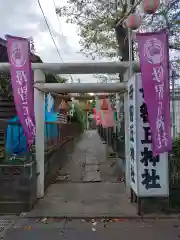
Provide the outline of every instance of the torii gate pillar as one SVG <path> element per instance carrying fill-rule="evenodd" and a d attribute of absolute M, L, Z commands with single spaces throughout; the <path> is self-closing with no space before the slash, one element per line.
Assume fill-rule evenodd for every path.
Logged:
<path fill-rule="evenodd" d="M 44 93 L 36 88 L 34 88 L 34 109 L 35 113 L 36 131 L 35 146 L 36 152 L 37 172 L 37 198 L 42 198 L 44 195 Z M 34 71 L 34 83 L 44 83 L 45 81 L 45 74 L 40 70 L 38 69 Z"/>
<path fill-rule="evenodd" d="M 126 188 L 126 192 L 128 196 L 129 198 L 130 196 L 131 189 L 130 184 L 130 167 L 129 150 L 129 117 L 128 96 L 128 92 L 125 92 L 124 95 L 124 112 L 125 130 L 125 176 Z M 128 83 L 128 81 L 130 77 L 130 70 L 128 69 L 124 74 L 124 82 Z M 133 71 L 131 74 L 133 75 Z"/>

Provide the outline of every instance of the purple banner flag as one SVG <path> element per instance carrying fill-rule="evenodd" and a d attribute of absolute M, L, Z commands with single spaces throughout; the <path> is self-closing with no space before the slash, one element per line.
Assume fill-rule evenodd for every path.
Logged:
<path fill-rule="evenodd" d="M 7 36 L 8 48 L 8 55 L 10 66 L 11 81 L 14 99 L 16 110 L 25 135 L 27 137 L 28 147 L 34 142 L 35 136 L 35 120 L 34 111 L 33 88 L 33 82 L 31 65 L 30 56 L 30 44 L 28 39 L 17 37 L 11 36 Z"/>
<path fill-rule="evenodd" d="M 168 38 L 168 34 L 166 28 L 158 32 L 144 33 L 138 33 L 137 38 L 139 54 L 141 71 L 142 79 L 142 84 L 144 92 L 144 99 L 147 106 L 149 124 L 151 129 L 152 137 L 152 148 L 154 156 L 158 154 L 170 151 L 172 148 L 171 125 L 170 108 L 170 91 L 169 68 L 169 59 Z"/>

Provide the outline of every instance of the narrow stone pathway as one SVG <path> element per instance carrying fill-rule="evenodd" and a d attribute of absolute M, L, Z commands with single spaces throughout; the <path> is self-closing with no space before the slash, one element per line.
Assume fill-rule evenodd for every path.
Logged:
<path fill-rule="evenodd" d="M 61 169 L 59 170 L 59 174 L 54 184 L 51 185 L 47 190 L 44 198 L 39 200 L 36 206 L 31 212 L 26 215 L 29 217 L 76 217 L 90 217 L 94 218 L 99 217 L 113 217 L 136 216 L 136 207 L 129 203 L 125 191 L 124 183 L 119 181 L 119 172 L 116 163 L 116 159 L 110 158 L 109 160 L 107 157 L 106 145 L 102 144 L 99 136 L 95 130 L 91 131 L 86 131 L 77 142 L 73 153 L 66 165 Z"/>
<path fill-rule="evenodd" d="M 56 182 L 101 182 L 101 181 L 106 182 L 118 182 L 123 177 L 119 170 L 116 163 L 116 158 L 112 158 L 108 159 L 107 156 L 107 152 L 106 145 L 102 144 L 99 136 L 95 130 L 91 131 L 87 131 L 83 134 L 81 138 L 76 144 L 75 150 L 69 160 L 62 169 L 59 170 L 59 175 L 56 180 Z"/>
<path fill-rule="evenodd" d="M 101 182 L 102 180 L 100 174 L 100 160 L 97 155 L 97 150 L 96 146 L 97 140 L 96 132 L 94 131 L 89 131 L 88 133 L 87 131 L 85 137 L 86 135 L 87 140 L 86 140 L 89 144 L 88 143 L 86 147 L 85 158 L 85 163 L 84 170 L 82 178 L 83 183 L 84 182 Z M 92 137 L 95 140 L 93 141 L 92 142 Z M 106 157 L 104 156 L 103 156 L 104 158 Z M 88 145 L 88 149 L 87 147 Z"/>

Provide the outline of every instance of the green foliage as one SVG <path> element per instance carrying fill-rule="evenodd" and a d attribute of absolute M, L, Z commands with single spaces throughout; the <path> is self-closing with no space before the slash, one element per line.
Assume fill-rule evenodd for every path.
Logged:
<path fill-rule="evenodd" d="M 169 168 L 169 178 L 170 196 L 170 201 L 171 207 L 176 209 L 180 209 L 180 134 L 175 140 L 174 138 L 172 149 L 172 154 L 170 155 Z"/>
<path fill-rule="evenodd" d="M 68 79 L 58 74 L 56 76 L 55 74 L 56 81 L 59 83 L 65 83 L 69 80 Z"/>
<path fill-rule="evenodd" d="M 94 99 L 91 103 L 91 109 L 95 108 L 96 104 L 96 101 Z"/>
<path fill-rule="evenodd" d="M 124 14 L 124 4 L 117 4 L 116 0 L 107 1 L 99 0 L 68 0 L 68 6 L 64 6 L 64 7 L 56 11 L 62 16 L 67 16 L 67 23 L 74 23 L 78 25 L 79 29 L 79 34 L 81 38 L 80 43 L 82 47 L 81 51 L 90 55 L 95 58 L 94 54 L 105 57 L 116 57 L 116 51 L 118 46 L 116 41 L 115 28 L 117 20 Z"/>
<path fill-rule="evenodd" d="M 61 76 L 58 74 L 54 75 L 56 74 L 46 74 L 46 82 L 51 83 L 57 83 L 55 82 L 60 83 L 66 83 L 67 81 L 67 79 L 66 78 Z"/>
<path fill-rule="evenodd" d="M 5 93 L 10 100 L 14 99 L 13 98 L 12 93 L 12 89 L 10 79 L 10 74 L 6 72 L 0 72 L 0 93 Z"/>
<path fill-rule="evenodd" d="M 165 6 L 162 3 L 160 6 L 157 12 L 151 16 L 146 16 L 145 24 L 147 29 L 150 30 L 156 31 L 162 28 L 167 27 L 169 32 L 169 36 L 170 46 L 169 44 L 170 49 L 179 50 L 180 50 L 179 30 L 180 24 L 179 18 L 180 14 L 180 1 L 178 0 L 172 0 L 174 1 L 169 1 L 169 4 Z M 148 25 L 149 27 L 146 26 Z"/>
<path fill-rule="evenodd" d="M 111 58 L 116 57 L 117 45 L 115 30 L 115 26 L 117 21 L 122 18 L 125 14 L 127 9 L 126 1 L 124 0 L 117 1 L 115 0 L 106 1 L 102 0 L 68 0 L 68 5 L 65 6 L 56 10 L 58 14 L 67 18 L 67 22 L 77 24 L 79 30 L 79 34 L 81 38 L 80 43 L 82 47 L 81 51 L 86 53 L 94 58 L 96 54 L 97 55 Z M 151 15 L 147 15 L 144 21 L 144 26 L 142 26 L 146 31 L 149 27 L 150 30 L 158 30 L 166 25 L 169 29 L 170 43 L 170 48 L 180 50 L 179 27 L 180 21 L 178 17 L 180 14 L 180 1 L 178 0 L 168 1 L 170 2 L 166 6 L 162 4 L 159 9 L 155 14 Z"/>
<path fill-rule="evenodd" d="M 180 62 L 179 63 L 180 58 L 179 54 L 178 54 L 180 50 L 180 41 L 179 36 L 180 22 L 179 18 L 180 14 L 180 1 L 178 0 L 173 0 L 168 2 L 170 3 L 166 6 L 165 7 L 162 3 L 161 5 L 157 12 L 151 16 L 146 16 L 146 18 L 144 22 L 145 28 L 148 31 L 156 31 L 161 29 L 165 27 L 165 25 L 168 29 L 169 37 L 169 46 L 170 52 L 174 53 L 169 55 L 171 56 L 170 57 L 171 63 L 173 67 L 173 78 L 175 79 L 179 78 Z"/>
<path fill-rule="evenodd" d="M 5 93 L 8 97 L 9 99 L 13 99 L 11 83 L 11 80 L 10 73 L 4 72 L 0 72 L 0 91 L 1 93 Z M 67 80 L 66 78 L 61 76 L 58 74 L 46 74 L 46 82 L 50 83 L 54 83 L 58 82 L 63 83 L 67 82 Z M 30 56 L 31 62 L 36 63 L 43 63 L 40 57 L 35 54 L 35 47 L 34 42 L 32 38 L 33 37 L 29 38 L 30 44 L 31 54 Z M 6 53 L 7 55 L 7 52 Z"/>
<path fill-rule="evenodd" d="M 171 63 L 173 67 L 173 78 L 175 79 L 179 78 L 180 62 L 179 63 L 180 58 L 179 54 L 180 50 L 180 42 L 179 35 L 180 23 L 179 19 L 180 13 L 180 1 L 178 0 L 172 0 L 174 1 L 169 1 L 169 2 L 168 6 L 163 6 L 162 4 L 159 9 L 151 18 L 147 17 L 146 22 L 145 21 L 146 26 L 151 26 L 147 29 L 151 30 L 156 31 L 164 27 L 165 26 L 167 26 L 169 34 L 169 47 L 171 53 L 173 49 L 173 54 L 170 54 L 170 57 Z"/>
<path fill-rule="evenodd" d="M 173 156 L 178 159 L 179 159 L 179 163 L 180 161 L 180 134 L 178 137 L 173 140 L 172 151 Z"/>
<path fill-rule="evenodd" d="M 12 90 L 10 74 L 5 72 L 0 72 L 0 91 L 1 93 L 5 93 L 6 94 L 8 98 L 12 100 L 13 99 Z M 67 79 L 58 75 L 46 74 L 46 82 L 51 83 L 57 83 L 55 82 L 66 83 L 67 81 Z"/>
<path fill-rule="evenodd" d="M 73 121 L 79 123 L 83 131 L 84 128 L 85 130 L 86 124 L 86 113 L 80 108 L 79 107 L 79 106 L 75 104 L 74 107 L 74 114 L 72 118 L 70 119 Z"/>

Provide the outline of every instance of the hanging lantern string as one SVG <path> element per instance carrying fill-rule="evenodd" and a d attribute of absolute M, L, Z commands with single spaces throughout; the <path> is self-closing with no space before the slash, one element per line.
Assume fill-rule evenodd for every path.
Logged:
<path fill-rule="evenodd" d="M 120 25 L 131 13 L 143 0 L 140 0 L 138 1 L 132 6 L 131 7 L 129 11 L 128 10 L 127 14 L 123 15 L 125 16 L 121 18 L 116 25 L 116 27 Z"/>

